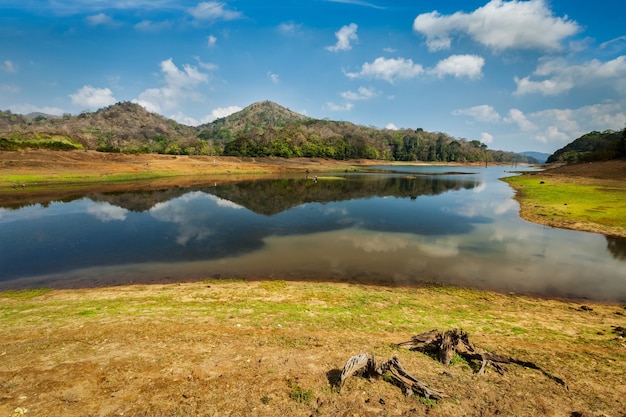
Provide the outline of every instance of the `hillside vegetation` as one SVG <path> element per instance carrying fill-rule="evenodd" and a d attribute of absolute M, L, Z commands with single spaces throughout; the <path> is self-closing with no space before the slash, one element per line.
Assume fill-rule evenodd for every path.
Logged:
<path fill-rule="evenodd" d="M 272 102 L 266 101 L 250 105 L 241 111 L 198 127 L 187 126 L 153 113 L 134 103 L 123 102 L 92 112 L 86 112 L 76 116 L 48 117 L 42 115 L 32 118 L 0 111 L 0 150 L 14 150 L 26 148 L 42 148 L 60 150 L 80 149 L 127 153 L 154 153 L 176 155 L 201 155 L 253 157 L 271 156 L 282 157 L 318 157 L 342 160 L 347 159 L 374 159 L 403 161 L 468 162 L 536 162 L 533 158 L 515 153 L 490 150 L 480 141 L 454 138 L 442 132 L 427 132 L 421 129 L 388 130 L 358 125 L 349 122 L 314 119 L 294 112 Z"/>
<path fill-rule="evenodd" d="M 584 162 L 604 161 L 626 157 L 626 128 L 620 131 L 607 130 L 602 132 L 594 131 L 584 135 L 558 150 L 547 159 L 547 163 L 558 162 L 575 163 Z"/>

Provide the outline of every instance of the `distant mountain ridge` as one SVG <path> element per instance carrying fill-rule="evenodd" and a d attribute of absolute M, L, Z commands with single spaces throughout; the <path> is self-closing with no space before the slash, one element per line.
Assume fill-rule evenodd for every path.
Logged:
<path fill-rule="evenodd" d="M 525 152 L 521 152 L 521 155 L 524 155 L 533 158 L 539 162 L 540 163 L 545 163 L 551 154 L 538 152 L 534 151 L 527 151 Z"/>
<path fill-rule="evenodd" d="M 317 157 L 337 159 L 374 159 L 408 161 L 465 162 L 538 162 L 532 158 L 515 153 L 490 150 L 480 141 L 454 138 L 441 132 L 427 132 L 421 129 L 388 130 L 358 125 L 349 122 L 315 119 L 302 115 L 270 101 L 260 101 L 228 116 L 197 127 L 187 126 L 147 110 L 136 103 L 122 102 L 91 112 L 52 118 L 40 113 L 31 118 L 0 111 L 0 150 L 11 150 L 23 148 L 76 149 L 92 149 L 109 152 L 202 155 L 229 155 L 246 157 L 263 156 L 294 157 Z"/>

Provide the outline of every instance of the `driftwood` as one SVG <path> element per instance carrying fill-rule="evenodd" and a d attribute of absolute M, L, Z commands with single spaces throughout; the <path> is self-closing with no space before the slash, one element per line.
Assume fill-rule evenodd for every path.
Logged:
<path fill-rule="evenodd" d="M 342 370 L 339 385 L 340 390 L 348 378 L 357 375 L 365 377 L 378 377 L 382 376 L 387 380 L 400 387 L 407 396 L 415 394 L 420 395 L 428 399 L 431 398 L 438 400 L 448 396 L 443 393 L 430 387 L 407 372 L 395 356 L 378 367 L 374 355 L 370 354 L 362 353 L 350 358 Z"/>
<path fill-rule="evenodd" d="M 561 379 L 551 374 L 532 362 L 524 361 L 515 358 L 493 353 L 476 348 L 470 341 L 467 333 L 458 329 L 453 329 L 442 334 L 437 330 L 433 330 L 413 336 L 409 341 L 400 343 L 394 346 L 401 348 L 428 353 L 436 355 L 437 359 L 445 365 L 449 364 L 456 353 L 468 361 L 482 361 L 481 367 L 476 373 L 483 374 L 488 366 L 492 366 L 498 373 L 503 374 L 506 370 L 499 364 L 515 364 L 540 371 L 546 376 L 567 389 L 567 384 Z"/>

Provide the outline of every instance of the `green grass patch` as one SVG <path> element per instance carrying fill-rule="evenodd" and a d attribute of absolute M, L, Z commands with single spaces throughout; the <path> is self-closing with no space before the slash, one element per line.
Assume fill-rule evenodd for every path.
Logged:
<path fill-rule="evenodd" d="M 27 300 L 34 299 L 32 298 L 39 297 L 53 290 L 46 288 L 33 288 L 35 289 L 17 290 L 11 290 L 0 292 L 0 298 L 5 298 L 22 301 Z"/>
<path fill-rule="evenodd" d="M 537 215 L 547 217 L 560 217 L 572 222 L 585 222 L 612 227 L 626 228 L 626 190 L 615 187 L 584 183 L 582 180 L 578 182 L 569 182 L 559 181 L 550 177 L 543 178 L 539 175 L 524 175 L 505 178 L 504 181 L 510 184 L 517 192 L 517 196 L 523 204 Z"/>
<path fill-rule="evenodd" d="M 22 184 L 30 190 L 47 189 L 45 190 L 58 189 L 77 189 L 94 185 L 105 184 L 137 183 L 147 181 L 178 176 L 178 174 L 170 172 L 151 171 L 149 172 L 123 173 L 106 175 L 100 174 L 54 174 L 50 175 L 26 174 L 7 175 L 0 177 L 0 191 L 4 190 L 11 190 L 16 184 L 20 185 Z"/>

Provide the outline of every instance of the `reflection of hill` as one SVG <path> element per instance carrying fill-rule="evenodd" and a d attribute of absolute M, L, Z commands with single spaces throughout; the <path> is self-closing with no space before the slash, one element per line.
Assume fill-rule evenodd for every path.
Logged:
<path fill-rule="evenodd" d="M 131 211 L 138 212 L 148 211 L 158 203 L 165 202 L 179 197 L 191 191 L 196 191 L 189 188 L 183 187 L 174 187 L 170 188 L 157 190 L 148 190 L 114 193 L 101 193 L 87 195 L 91 200 L 97 202 L 107 202 L 111 204 Z"/>
<path fill-rule="evenodd" d="M 477 180 L 446 179 L 439 177 L 395 177 L 379 176 L 357 177 L 348 176 L 344 178 L 330 179 L 320 179 L 317 183 L 311 179 L 285 179 L 270 181 L 252 181 L 215 187 L 209 192 L 219 197 L 241 205 L 258 214 L 273 215 L 288 209 L 305 203 L 316 202 L 323 203 L 373 197 L 398 197 L 414 199 L 423 195 L 436 195 L 450 190 L 471 189 L 478 185 Z"/>
<path fill-rule="evenodd" d="M 7 204 L 6 208 L 17 209 L 26 205 L 39 203 L 45 205 L 53 201 L 68 202 L 86 197 L 96 202 L 104 202 L 135 212 L 147 211 L 159 203 L 171 200 L 193 191 L 200 191 L 239 204 L 258 214 L 273 215 L 288 209 L 305 203 L 316 202 L 322 203 L 372 197 L 397 197 L 414 199 L 423 195 L 435 195 L 451 190 L 470 189 L 478 185 L 478 179 L 453 179 L 440 176 L 396 177 L 385 175 L 369 175 L 367 176 L 347 176 L 343 178 L 320 178 L 317 183 L 312 179 L 297 178 L 248 181 L 218 185 L 211 187 L 174 187 L 155 190 L 139 190 L 120 192 L 101 192 L 84 195 L 76 194 L 57 199 L 49 198 L 39 201 L 30 201 L 25 204 Z"/>

